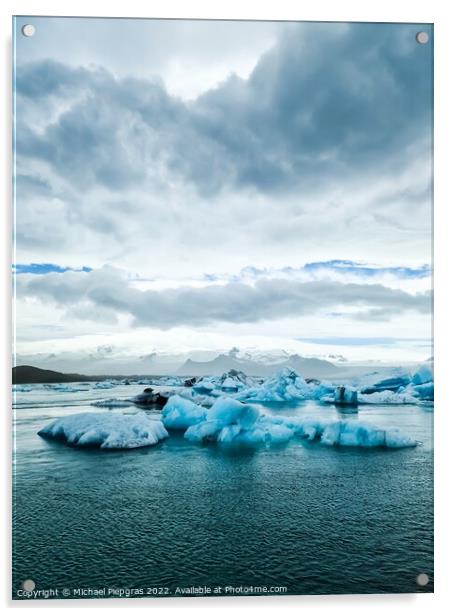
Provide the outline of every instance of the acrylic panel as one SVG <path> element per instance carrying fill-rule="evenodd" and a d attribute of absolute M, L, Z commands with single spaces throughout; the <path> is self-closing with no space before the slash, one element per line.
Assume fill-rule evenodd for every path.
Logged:
<path fill-rule="evenodd" d="M 433 529 L 432 172 L 433 28 L 432 24 L 277 22 L 38 17 L 13 18 L 14 138 L 13 599 L 27 599 L 395 593 L 433 592 Z"/>

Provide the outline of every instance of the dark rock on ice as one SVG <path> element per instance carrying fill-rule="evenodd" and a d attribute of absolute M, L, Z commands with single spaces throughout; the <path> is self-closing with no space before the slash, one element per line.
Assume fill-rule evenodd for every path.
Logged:
<path fill-rule="evenodd" d="M 171 394 L 169 393 L 167 394 L 163 392 L 156 392 L 151 388 L 146 388 L 141 395 L 139 394 L 133 398 L 132 397 L 132 402 L 136 405 L 140 407 L 149 407 L 157 409 L 162 409 L 167 402 Z"/>
<path fill-rule="evenodd" d="M 356 408 L 358 405 L 358 394 L 357 390 L 348 388 L 344 386 L 340 386 L 335 389 L 334 401 L 335 405 L 339 406 Z"/>

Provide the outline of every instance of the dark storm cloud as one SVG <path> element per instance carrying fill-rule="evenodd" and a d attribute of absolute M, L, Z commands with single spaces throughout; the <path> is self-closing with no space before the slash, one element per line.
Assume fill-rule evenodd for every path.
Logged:
<path fill-rule="evenodd" d="M 377 284 L 344 284 L 332 281 L 297 282 L 274 278 L 257 281 L 253 286 L 240 283 L 214 284 L 201 288 L 183 287 L 159 290 L 140 290 L 131 286 L 119 270 L 109 267 L 99 269 L 84 273 L 79 272 L 53 273 L 40 276 L 22 276 L 17 279 L 17 291 L 20 298 L 33 297 L 66 307 L 87 319 L 95 320 L 106 312 L 110 315 L 117 313 L 132 315 L 135 326 L 149 326 L 165 329 L 183 325 L 200 326 L 215 322 L 248 323 L 321 313 L 340 305 L 354 310 L 358 320 L 386 320 L 392 316 L 408 311 L 428 314 L 431 308 L 431 293 L 412 294 Z"/>
<path fill-rule="evenodd" d="M 36 100 L 53 96 L 71 96 L 80 88 L 85 88 L 86 72 L 82 69 L 75 69 L 55 61 L 51 60 L 30 63 L 21 67 L 17 74 L 16 87 L 16 93 L 27 98 Z"/>
<path fill-rule="evenodd" d="M 217 88 L 188 103 L 169 95 L 161 83 L 134 79 L 117 79 L 102 69 L 74 69 L 55 62 L 38 62 L 18 69 L 17 89 L 19 109 L 59 102 L 65 110 L 41 132 L 28 121 L 19 121 L 17 131 L 19 155 L 47 161 L 55 171 L 81 190 L 96 183 L 115 189 L 147 181 L 159 184 L 174 176 L 192 182 L 202 194 L 213 194 L 225 188 L 252 187 L 264 192 L 289 190 L 305 186 L 312 189 L 319 181 L 323 183 L 376 168 L 403 167 L 412 153 L 409 148 L 416 142 L 429 144 L 429 129 L 431 117 L 431 45 L 420 45 L 415 42 L 416 25 L 332 24 L 288 27 L 278 44 L 261 58 L 248 80 L 233 76 Z"/>

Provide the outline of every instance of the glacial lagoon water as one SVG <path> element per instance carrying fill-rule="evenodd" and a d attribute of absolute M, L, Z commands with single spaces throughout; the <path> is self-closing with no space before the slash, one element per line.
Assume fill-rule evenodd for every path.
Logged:
<path fill-rule="evenodd" d="M 143 385 L 120 385 L 108 390 L 97 390 L 91 385 L 79 385 L 82 391 L 66 392 L 40 387 L 15 394 L 15 419 L 13 595 L 27 578 L 35 581 L 36 589 L 157 588 L 157 594 L 174 595 L 179 586 L 286 587 L 288 594 L 415 592 L 433 591 L 433 409 L 419 406 L 364 406 L 354 416 L 379 425 L 397 427 L 421 443 L 415 448 L 389 450 L 328 447 L 296 439 L 280 447 L 228 449 L 217 445 L 200 445 L 175 435 L 153 447 L 122 451 L 78 449 L 40 438 L 36 433 L 52 419 L 76 412 L 101 411 L 89 404 L 95 399 L 124 398 L 142 391 Z M 334 407 L 308 402 L 295 405 L 265 407 L 266 412 L 341 417 Z M 425 572 L 431 581 L 425 586 L 418 586 L 416 577 Z M 133 406 L 121 412 L 137 412 Z"/>

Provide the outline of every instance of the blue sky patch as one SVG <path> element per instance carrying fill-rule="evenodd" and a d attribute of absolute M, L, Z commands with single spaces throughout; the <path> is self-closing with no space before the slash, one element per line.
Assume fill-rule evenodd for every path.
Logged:
<path fill-rule="evenodd" d="M 28 264 L 19 264 L 13 265 L 13 273 L 20 274 L 45 274 L 53 272 L 59 273 L 63 273 L 67 271 L 71 271 L 88 272 L 92 271 L 92 268 L 85 266 L 79 268 L 75 268 L 49 263 L 32 263 Z"/>

